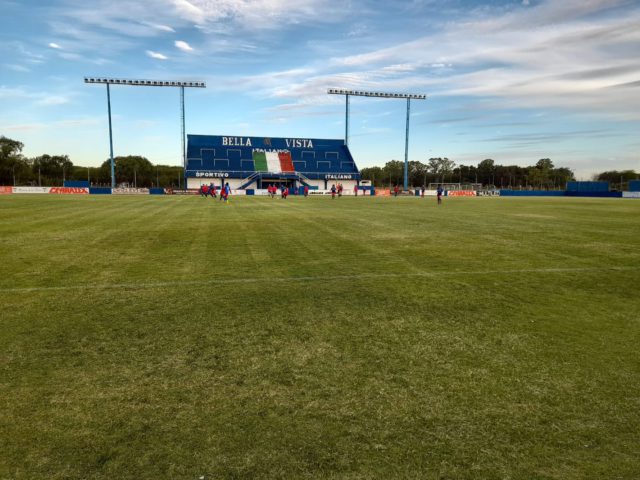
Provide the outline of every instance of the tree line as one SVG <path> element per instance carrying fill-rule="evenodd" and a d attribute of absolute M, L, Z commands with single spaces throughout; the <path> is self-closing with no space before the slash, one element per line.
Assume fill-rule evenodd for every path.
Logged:
<path fill-rule="evenodd" d="M 99 167 L 86 167 L 74 165 L 68 155 L 52 155 L 46 154 L 31 158 L 22 155 L 23 143 L 0 135 L 0 185 L 62 186 L 64 181 L 88 181 L 93 186 L 111 186 L 111 174 L 110 159 L 105 160 Z M 163 187 L 174 187 L 182 186 L 184 182 L 183 168 L 179 166 L 153 165 L 147 158 L 140 156 L 120 156 L 114 157 L 116 184 L 140 188 Z"/>
<path fill-rule="evenodd" d="M 528 187 L 545 189 L 564 188 L 567 182 L 575 179 L 573 171 L 565 167 L 555 167 L 552 161 L 548 158 L 540 159 L 535 165 L 522 167 L 517 165 L 499 165 L 492 159 L 484 159 L 477 165 L 456 165 L 452 159 L 440 158 L 430 158 L 426 163 L 411 160 L 408 164 L 408 184 L 416 187 L 436 183 L 480 184 L 502 188 L 524 188 Z M 386 163 L 384 167 L 370 167 L 361 169 L 361 174 L 363 179 L 371 180 L 376 186 L 384 186 L 404 183 L 404 162 L 395 160 Z"/>

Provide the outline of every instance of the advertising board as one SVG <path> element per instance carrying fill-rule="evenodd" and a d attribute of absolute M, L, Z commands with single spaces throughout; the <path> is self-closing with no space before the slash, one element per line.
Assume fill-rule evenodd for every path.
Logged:
<path fill-rule="evenodd" d="M 633 192 L 622 192 L 623 199 L 624 198 L 640 198 L 640 192 L 635 192 L 635 191 Z"/>
<path fill-rule="evenodd" d="M 20 194 L 48 194 L 50 191 L 51 187 L 13 187 L 13 193 Z"/>
<path fill-rule="evenodd" d="M 49 193 L 52 194 L 76 195 L 89 195 L 89 188 L 73 187 L 50 187 Z"/>
<path fill-rule="evenodd" d="M 149 194 L 149 189 L 147 188 L 116 188 L 112 189 L 112 194 L 117 195 L 145 195 Z"/>
<path fill-rule="evenodd" d="M 476 196 L 476 192 L 475 191 L 465 190 L 450 190 L 447 192 L 447 196 L 459 196 L 470 197 L 474 197 Z"/>
<path fill-rule="evenodd" d="M 9 186 L 0 186 L 0 195 L 9 194 L 11 194 L 13 191 L 13 187 Z"/>

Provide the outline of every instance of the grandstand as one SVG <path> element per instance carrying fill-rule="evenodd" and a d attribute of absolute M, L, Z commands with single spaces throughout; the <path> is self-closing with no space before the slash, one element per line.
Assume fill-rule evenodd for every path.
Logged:
<path fill-rule="evenodd" d="M 260 189 L 272 184 L 294 187 L 306 185 L 313 189 L 325 190 L 340 181 L 346 189 L 351 189 L 360 181 L 360 173 L 344 140 L 226 136 L 188 135 L 187 162 L 185 173 L 187 188 L 199 188 L 201 184 L 213 182 L 219 185 L 228 182 L 232 189 Z"/>

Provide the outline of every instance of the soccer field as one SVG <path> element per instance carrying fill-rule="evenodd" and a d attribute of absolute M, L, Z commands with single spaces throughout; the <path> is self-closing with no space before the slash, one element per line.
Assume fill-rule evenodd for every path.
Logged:
<path fill-rule="evenodd" d="M 439 208 L 434 198 L 232 198 L 229 205 L 200 197 L 34 196 L 0 196 L 0 479 L 314 478 L 529 479 L 639 478 L 640 466 L 640 200 L 553 198 L 446 198 Z"/>

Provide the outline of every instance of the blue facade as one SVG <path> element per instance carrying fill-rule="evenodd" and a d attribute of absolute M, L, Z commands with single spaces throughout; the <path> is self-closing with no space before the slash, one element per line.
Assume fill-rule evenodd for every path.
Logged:
<path fill-rule="evenodd" d="M 640 180 L 631 180 L 629 183 L 629 191 L 636 192 L 640 192 Z"/>
<path fill-rule="evenodd" d="M 272 174 L 282 178 L 300 179 L 300 175 L 309 179 L 336 180 L 360 180 L 360 173 L 350 152 L 343 140 L 259 137 L 187 135 L 187 164 L 185 174 L 186 178 L 227 178 L 246 179 L 252 176 L 262 175 L 266 177 Z M 281 155 L 282 168 L 263 168 L 257 164 L 257 156 L 262 153 L 269 155 Z"/>

